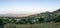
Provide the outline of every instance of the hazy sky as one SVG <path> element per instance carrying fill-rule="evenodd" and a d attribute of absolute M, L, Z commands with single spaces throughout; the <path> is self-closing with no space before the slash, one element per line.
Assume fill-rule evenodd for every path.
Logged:
<path fill-rule="evenodd" d="M 59 7 L 60 9 L 60 0 L 0 0 L 0 14 L 13 13 L 24 14 L 29 13 L 33 13 L 31 14 L 35 13 L 38 13 L 48 11 L 53 11 L 58 9 Z"/>

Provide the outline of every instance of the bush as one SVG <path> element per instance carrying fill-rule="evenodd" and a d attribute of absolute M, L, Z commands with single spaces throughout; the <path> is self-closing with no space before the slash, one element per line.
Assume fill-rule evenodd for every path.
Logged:
<path fill-rule="evenodd" d="M 39 20 L 39 23 L 42 23 L 44 20 L 44 18 L 39 18 L 38 22 Z"/>
<path fill-rule="evenodd" d="M 60 15 L 56 17 L 53 21 L 56 22 L 60 22 Z"/>

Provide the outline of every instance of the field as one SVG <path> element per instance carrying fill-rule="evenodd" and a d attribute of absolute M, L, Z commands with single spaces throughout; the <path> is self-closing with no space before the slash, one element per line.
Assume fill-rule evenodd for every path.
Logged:
<path fill-rule="evenodd" d="M 43 23 L 39 24 L 18 24 L 17 23 L 16 28 L 60 28 L 60 23 Z M 10 28 L 10 25 L 8 24 L 4 26 L 6 27 L 4 28 Z"/>

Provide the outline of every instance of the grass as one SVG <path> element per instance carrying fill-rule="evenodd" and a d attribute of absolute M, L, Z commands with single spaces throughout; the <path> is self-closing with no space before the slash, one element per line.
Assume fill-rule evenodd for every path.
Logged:
<path fill-rule="evenodd" d="M 60 23 L 43 23 L 39 24 L 18 24 L 17 23 L 16 28 L 60 28 Z M 6 24 L 8 25 L 5 25 L 5 28 L 10 28 L 10 24 Z"/>

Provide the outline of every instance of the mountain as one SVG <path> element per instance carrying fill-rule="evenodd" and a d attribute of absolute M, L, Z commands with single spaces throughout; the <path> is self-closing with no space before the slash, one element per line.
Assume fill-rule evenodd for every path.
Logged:
<path fill-rule="evenodd" d="M 60 7 L 59 9 L 53 12 L 54 13 L 60 13 Z"/>
<path fill-rule="evenodd" d="M 51 12 L 48 11 L 36 14 L 28 14 L 30 13 L 26 14 L 10 14 L 12 13 L 6 14 L 0 14 L 0 16 L 4 16 L 13 17 L 36 17 L 34 18 L 39 17 L 40 18 L 41 17 L 48 18 L 46 17 L 53 16 L 60 15 L 60 7 L 58 10 Z"/>
<path fill-rule="evenodd" d="M 42 13 L 36 14 L 34 14 L 26 17 L 35 18 L 42 18 L 40 17 L 47 19 L 45 18 L 50 19 L 52 19 L 53 17 L 53 19 L 58 16 L 60 15 L 60 9 L 57 10 L 52 12 L 47 11 Z"/>
<path fill-rule="evenodd" d="M 60 15 L 60 7 L 59 9 L 53 12 L 51 13 L 56 16 Z"/>
<path fill-rule="evenodd" d="M 8 16 L 9 17 L 19 17 L 28 16 L 32 14 L 0 14 L 0 16 L 4 16 L 4 17 Z"/>

